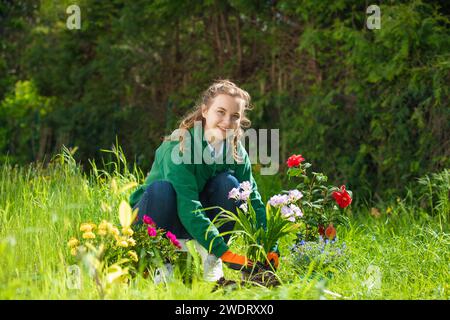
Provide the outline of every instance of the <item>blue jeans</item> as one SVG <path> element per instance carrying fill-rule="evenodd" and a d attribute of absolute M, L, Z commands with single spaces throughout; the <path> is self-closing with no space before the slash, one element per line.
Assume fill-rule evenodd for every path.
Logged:
<path fill-rule="evenodd" d="M 179 218 L 177 208 L 177 195 L 171 183 L 167 181 L 159 180 L 161 181 L 155 181 L 147 187 L 140 201 L 132 209 L 139 208 L 138 213 L 139 218 L 138 223 L 142 223 L 142 219 L 144 215 L 150 216 L 155 222 L 158 228 L 162 228 L 173 233 L 180 239 L 190 239 L 194 238 L 186 231 Z M 203 208 L 218 206 L 226 210 L 237 213 L 236 206 L 242 204 L 232 199 L 228 199 L 228 194 L 231 189 L 239 186 L 239 181 L 232 175 L 230 171 L 225 171 L 208 180 L 204 188 L 198 196 Z M 211 209 L 202 212 L 211 220 L 220 213 L 220 209 Z M 231 222 L 228 222 L 218 228 L 220 232 L 231 231 L 235 224 Z M 226 243 L 229 241 L 230 235 L 228 234 L 223 237 Z"/>

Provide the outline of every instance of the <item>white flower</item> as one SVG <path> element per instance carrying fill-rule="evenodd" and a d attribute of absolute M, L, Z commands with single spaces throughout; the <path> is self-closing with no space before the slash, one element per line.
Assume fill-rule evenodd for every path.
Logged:
<path fill-rule="evenodd" d="M 240 197 L 240 193 L 238 188 L 234 188 L 229 192 L 228 197 L 229 199 L 233 199 L 238 200 Z"/>
<path fill-rule="evenodd" d="M 240 200 L 247 201 L 247 200 L 250 196 L 251 192 L 251 190 L 247 190 L 242 192 L 241 192 L 240 196 Z"/>
<path fill-rule="evenodd" d="M 242 203 L 244 204 L 240 205 L 240 207 L 239 207 L 242 211 L 247 212 L 248 212 L 248 210 L 247 203 Z"/>
<path fill-rule="evenodd" d="M 249 191 L 251 194 L 252 188 L 251 183 L 249 181 L 245 181 L 240 184 L 240 188 L 244 191 Z"/>

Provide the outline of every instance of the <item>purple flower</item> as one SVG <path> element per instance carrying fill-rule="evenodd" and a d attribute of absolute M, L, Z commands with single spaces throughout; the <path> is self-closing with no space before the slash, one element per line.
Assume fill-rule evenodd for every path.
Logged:
<path fill-rule="evenodd" d="M 290 207 L 292 209 L 294 216 L 299 217 L 303 217 L 303 213 L 300 208 L 293 204 L 291 204 Z"/>
<path fill-rule="evenodd" d="M 288 206 L 284 206 L 281 208 L 281 212 L 283 216 L 288 217 L 292 216 L 294 214 L 293 210 L 289 207 Z"/>
<path fill-rule="evenodd" d="M 289 198 L 290 202 L 294 202 L 300 200 L 303 196 L 303 195 L 299 190 L 295 189 L 289 191 Z"/>
<path fill-rule="evenodd" d="M 276 207 L 286 206 L 288 204 L 289 200 L 287 195 L 275 195 L 270 198 L 269 203 L 271 206 Z"/>

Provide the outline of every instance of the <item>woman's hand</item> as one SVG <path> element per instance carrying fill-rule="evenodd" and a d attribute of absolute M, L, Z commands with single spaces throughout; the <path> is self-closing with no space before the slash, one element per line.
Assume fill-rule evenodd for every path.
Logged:
<path fill-rule="evenodd" d="M 278 268 L 279 264 L 279 255 L 277 253 L 273 252 L 269 252 L 267 256 L 267 258 L 270 264 L 276 269 Z"/>
<path fill-rule="evenodd" d="M 237 270 L 241 270 L 244 268 L 252 267 L 253 266 L 253 262 L 249 260 L 248 260 L 246 256 L 239 255 L 234 253 L 229 250 L 227 250 L 221 257 L 222 261 L 229 267 L 232 269 Z"/>

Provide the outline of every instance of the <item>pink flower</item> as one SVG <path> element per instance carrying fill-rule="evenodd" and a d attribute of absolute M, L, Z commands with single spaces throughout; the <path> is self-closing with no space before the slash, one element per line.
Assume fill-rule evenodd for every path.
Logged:
<path fill-rule="evenodd" d="M 166 234 L 167 237 L 172 243 L 174 245 L 178 248 L 180 249 L 182 248 L 180 243 L 177 239 L 175 235 L 169 231 Z"/>
<path fill-rule="evenodd" d="M 148 225 L 156 225 L 152 218 L 147 215 L 144 215 L 143 218 L 143 222 Z"/>
<path fill-rule="evenodd" d="M 167 238 L 169 238 L 171 240 L 175 240 L 177 239 L 175 235 L 169 231 L 166 233 Z"/>
<path fill-rule="evenodd" d="M 244 190 L 240 195 L 240 200 L 247 201 L 250 196 L 250 195 L 252 191 L 250 190 Z"/>
<path fill-rule="evenodd" d="M 240 188 L 245 191 L 249 191 L 250 194 L 252 190 L 252 185 L 251 185 L 250 181 L 243 181 L 245 182 L 240 183 Z"/>
<path fill-rule="evenodd" d="M 157 232 L 156 229 L 150 226 L 147 229 L 148 235 L 151 237 L 155 237 L 157 236 Z"/>
<path fill-rule="evenodd" d="M 238 188 L 234 188 L 232 189 L 231 189 L 228 195 L 228 198 L 231 199 L 235 199 L 235 200 L 239 199 L 240 195 L 239 189 Z"/>

